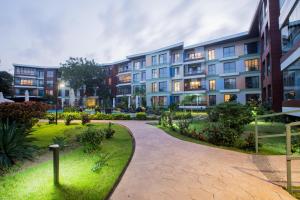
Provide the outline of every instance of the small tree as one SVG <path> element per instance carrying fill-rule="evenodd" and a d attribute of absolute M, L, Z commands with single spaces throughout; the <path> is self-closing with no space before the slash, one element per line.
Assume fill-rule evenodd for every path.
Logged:
<path fill-rule="evenodd" d="M 0 92 L 3 92 L 4 97 L 5 96 L 12 95 L 12 90 L 13 76 L 9 73 L 5 71 L 0 71 Z"/>

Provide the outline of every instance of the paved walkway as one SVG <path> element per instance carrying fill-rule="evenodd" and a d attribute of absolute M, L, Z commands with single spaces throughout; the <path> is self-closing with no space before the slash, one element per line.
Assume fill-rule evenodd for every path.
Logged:
<path fill-rule="evenodd" d="M 191 143 L 179 140 L 165 133 L 161 130 L 144 122 L 130 121 L 120 121 L 117 123 L 127 126 L 132 132 L 136 141 L 136 149 L 132 160 L 121 181 L 112 195 L 111 200 L 124 200 L 128 199 L 137 200 L 197 200 L 201 199 L 205 200 L 214 199 L 228 200 L 235 199 L 243 199 L 247 200 L 254 199 L 264 200 L 295 199 L 279 186 L 271 183 L 272 179 L 277 179 L 276 174 L 270 172 L 270 168 L 273 169 L 264 159 L 268 157 L 250 155 Z M 275 171 L 284 174 L 284 165 L 279 165 L 280 169 Z M 275 162 L 280 161 L 285 157 L 273 157 Z"/>

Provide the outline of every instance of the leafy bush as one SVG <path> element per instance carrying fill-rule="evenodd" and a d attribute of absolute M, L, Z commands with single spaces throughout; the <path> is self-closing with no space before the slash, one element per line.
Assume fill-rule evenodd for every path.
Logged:
<path fill-rule="evenodd" d="M 131 118 L 132 117 L 128 114 L 119 113 L 117 114 L 112 114 L 112 119 L 115 120 L 130 120 Z"/>
<path fill-rule="evenodd" d="M 52 139 L 53 144 L 58 144 L 61 150 L 64 150 L 67 144 L 67 142 L 66 137 L 57 136 Z"/>
<path fill-rule="evenodd" d="M 29 101 L 31 102 L 13 103 L 4 103 L 0 104 L 0 121 L 4 123 L 8 122 L 11 123 L 16 122 L 17 125 L 23 125 L 27 131 L 31 129 L 35 124 L 38 121 L 34 118 L 41 118 L 45 116 L 47 110 L 48 110 L 49 106 L 46 104 L 38 102 L 33 102 Z"/>
<path fill-rule="evenodd" d="M 175 114 L 173 118 L 175 119 L 173 120 L 184 119 L 191 119 L 192 117 L 192 113 L 190 112 L 175 112 Z"/>
<path fill-rule="evenodd" d="M 162 126 L 172 128 L 170 129 L 175 130 L 173 122 L 174 114 L 174 112 L 166 111 L 167 112 L 163 112 L 161 115 L 159 122 Z"/>
<path fill-rule="evenodd" d="M 81 116 L 81 121 L 82 125 L 84 125 L 90 122 L 89 114 L 85 113 L 82 113 Z"/>
<path fill-rule="evenodd" d="M 36 146 L 30 145 L 33 140 L 33 139 L 28 137 L 29 135 L 25 130 L 25 128 L 21 128 L 14 122 L 10 123 L 7 121 L 6 123 L 0 122 L 0 172 L 5 170 L 5 169 L 10 167 L 15 164 L 19 161 L 23 161 L 25 159 L 31 160 L 34 158 L 33 156 L 36 150 Z"/>
<path fill-rule="evenodd" d="M 203 131 L 204 133 L 207 137 L 208 142 L 209 142 L 216 145 L 233 146 L 237 143 L 236 142 L 240 137 L 240 133 L 235 130 L 224 126 L 223 124 L 219 123 L 210 123 Z"/>
<path fill-rule="evenodd" d="M 255 138 L 255 134 L 252 132 L 250 132 L 245 139 L 244 143 L 242 148 L 248 150 L 253 150 L 251 151 L 255 150 L 255 143 L 256 145 Z"/>
<path fill-rule="evenodd" d="M 136 114 L 136 119 L 139 120 L 147 120 L 147 116 L 145 112 L 139 112 L 137 113 Z"/>
<path fill-rule="evenodd" d="M 115 132 L 116 131 L 112 129 L 112 126 L 113 124 L 109 122 L 108 127 L 103 130 L 103 132 L 105 136 L 107 139 L 112 138 Z"/>
<path fill-rule="evenodd" d="M 64 108 L 64 112 L 79 112 L 80 110 L 80 108 L 75 106 L 65 106 Z"/>
<path fill-rule="evenodd" d="M 72 120 L 76 119 L 75 118 L 75 115 L 72 113 L 66 113 L 65 115 L 64 113 L 65 125 L 70 125 Z"/>
<path fill-rule="evenodd" d="M 48 113 L 46 116 L 48 120 L 49 125 L 50 124 L 54 124 L 55 122 L 55 115 L 51 113 Z"/>
<path fill-rule="evenodd" d="M 92 152 L 100 148 L 101 145 L 104 137 L 104 135 L 102 131 L 91 126 L 88 127 L 88 128 L 81 133 L 78 137 L 79 142 L 83 144 L 84 146 L 84 151 L 90 153 L 88 152 Z"/>
<path fill-rule="evenodd" d="M 184 135 L 188 135 L 189 133 L 189 127 L 191 123 L 192 122 L 188 119 L 183 118 L 183 119 L 178 120 L 178 124 L 179 132 Z"/>
<path fill-rule="evenodd" d="M 127 114 L 120 113 L 116 114 L 106 114 L 98 112 L 92 115 L 90 115 L 90 119 L 97 120 L 130 120 L 131 118 L 131 116 Z"/>

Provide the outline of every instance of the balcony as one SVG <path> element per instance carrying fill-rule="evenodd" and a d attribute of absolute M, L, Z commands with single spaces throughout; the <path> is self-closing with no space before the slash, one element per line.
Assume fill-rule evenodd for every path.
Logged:
<path fill-rule="evenodd" d="M 188 65 L 184 66 L 184 76 L 190 76 L 201 75 L 205 75 L 205 68 L 200 65 Z"/>
<path fill-rule="evenodd" d="M 201 79 L 197 78 L 199 79 L 188 79 L 184 80 L 184 91 L 193 91 L 206 90 L 205 80 L 203 79 Z"/>
<path fill-rule="evenodd" d="M 185 62 L 195 61 L 205 59 L 205 57 L 203 53 L 199 52 L 187 52 L 185 55 Z"/>

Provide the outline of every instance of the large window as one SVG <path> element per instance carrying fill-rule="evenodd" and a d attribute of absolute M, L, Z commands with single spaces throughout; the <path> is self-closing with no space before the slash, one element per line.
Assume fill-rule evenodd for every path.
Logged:
<path fill-rule="evenodd" d="M 230 57 L 235 56 L 235 47 L 233 46 L 229 46 L 231 47 L 224 47 L 223 50 L 223 57 Z"/>
<path fill-rule="evenodd" d="M 166 64 L 167 62 L 167 55 L 165 52 L 164 54 L 160 54 L 159 57 L 159 64 Z"/>
<path fill-rule="evenodd" d="M 297 99 L 298 101 L 300 98 L 300 83 L 299 85 L 300 77 L 300 61 L 298 61 L 284 70 L 283 73 L 284 94 L 284 99 L 287 100 Z"/>
<path fill-rule="evenodd" d="M 298 44 L 299 44 L 300 40 L 300 4 L 298 1 L 296 6 L 289 17 L 285 25 L 282 29 L 281 33 L 282 39 L 282 49 L 284 53 L 288 52 L 289 50 Z"/>
<path fill-rule="evenodd" d="M 175 77 L 179 76 L 180 72 L 179 71 L 179 67 L 173 67 L 175 68 L 171 68 L 171 76 L 174 77 Z"/>
<path fill-rule="evenodd" d="M 152 69 L 152 78 L 158 78 L 158 70 L 156 69 Z"/>
<path fill-rule="evenodd" d="M 252 42 L 250 43 L 246 43 L 244 46 L 244 52 L 246 55 L 249 54 L 254 54 L 258 53 L 258 43 L 256 42 Z"/>
<path fill-rule="evenodd" d="M 157 65 L 157 56 L 153 56 L 151 57 L 152 65 Z"/>
<path fill-rule="evenodd" d="M 216 65 L 214 64 L 210 64 L 212 65 L 208 65 L 208 75 L 215 75 L 216 73 Z"/>
<path fill-rule="evenodd" d="M 157 84 L 156 82 L 155 82 L 151 84 L 151 91 L 153 92 L 157 92 L 158 91 Z"/>
<path fill-rule="evenodd" d="M 250 89 L 259 88 L 259 76 L 256 76 L 252 77 L 246 77 L 245 80 L 245 84 L 247 89 Z"/>
<path fill-rule="evenodd" d="M 203 59 L 203 56 L 201 52 L 197 52 L 193 50 L 189 50 L 191 51 L 187 51 L 186 54 L 186 60 L 192 60 Z"/>
<path fill-rule="evenodd" d="M 237 95 L 235 94 L 225 94 L 224 97 L 224 102 L 232 102 L 233 100 L 233 102 L 237 101 Z"/>
<path fill-rule="evenodd" d="M 216 105 L 216 95 L 209 95 L 209 105 L 212 106 Z"/>
<path fill-rule="evenodd" d="M 127 75 L 121 75 L 118 77 L 119 81 L 117 81 L 121 84 L 126 83 L 130 83 L 131 81 L 131 75 L 129 74 L 125 74 Z"/>
<path fill-rule="evenodd" d="M 167 78 L 168 77 L 168 73 L 169 71 L 167 67 L 163 67 L 165 68 L 160 68 L 159 71 L 159 77 L 162 78 Z"/>
<path fill-rule="evenodd" d="M 142 71 L 141 76 L 141 81 L 146 81 L 146 71 Z"/>
<path fill-rule="evenodd" d="M 16 67 L 16 74 L 25 75 L 34 76 L 36 71 L 34 68 L 22 67 Z"/>
<path fill-rule="evenodd" d="M 172 57 L 171 55 L 172 59 L 172 63 L 179 63 L 181 61 L 180 52 L 176 52 L 172 53 Z"/>
<path fill-rule="evenodd" d="M 215 49 L 210 49 L 212 50 L 208 50 L 208 60 L 214 60 L 216 58 L 215 55 Z"/>
<path fill-rule="evenodd" d="M 159 82 L 159 92 L 167 92 L 167 81 L 163 81 L 165 82 Z"/>
<path fill-rule="evenodd" d="M 134 69 L 137 70 L 141 68 L 141 62 L 139 61 L 134 61 Z"/>
<path fill-rule="evenodd" d="M 234 78 L 228 78 L 224 79 L 224 89 L 236 89 L 236 79 Z"/>
<path fill-rule="evenodd" d="M 205 90 L 205 79 L 197 78 L 193 79 L 185 79 L 184 82 L 184 87 L 185 91 L 200 90 Z"/>
<path fill-rule="evenodd" d="M 250 60 L 246 60 L 244 61 L 245 65 L 246 71 L 258 71 L 259 69 L 259 59 L 248 59 Z"/>
<path fill-rule="evenodd" d="M 54 71 L 52 70 L 48 70 L 47 73 L 47 78 L 53 78 L 54 76 Z"/>
<path fill-rule="evenodd" d="M 173 90 L 172 88 L 173 92 L 180 92 L 181 90 L 181 81 L 173 81 Z"/>
<path fill-rule="evenodd" d="M 138 82 L 139 80 L 139 74 L 137 73 L 135 74 L 133 74 L 133 82 Z"/>
<path fill-rule="evenodd" d="M 236 71 L 236 63 L 234 62 L 226 62 L 228 63 L 224 63 L 224 73 L 235 73 Z"/>
<path fill-rule="evenodd" d="M 216 89 L 216 80 L 209 80 L 209 90 L 211 91 L 215 91 Z"/>
<path fill-rule="evenodd" d="M 37 73 L 38 78 L 44 78 L 44 71 L 42 70 L 38 70 Z"/>
<path fill-rule="evenodd" d="M 47 87 L 53 87 L 54 85 L 54 84 L 53 80 L 47 80 L 46 85 L 47 83 Z"/>
<path fill-rule="evenodd" d="M 36 80 L 32 79 L 20 78 L 15 78 L 15 84 L 18 85 L 28 86 L 32 86 L 36 85 Z"/>

